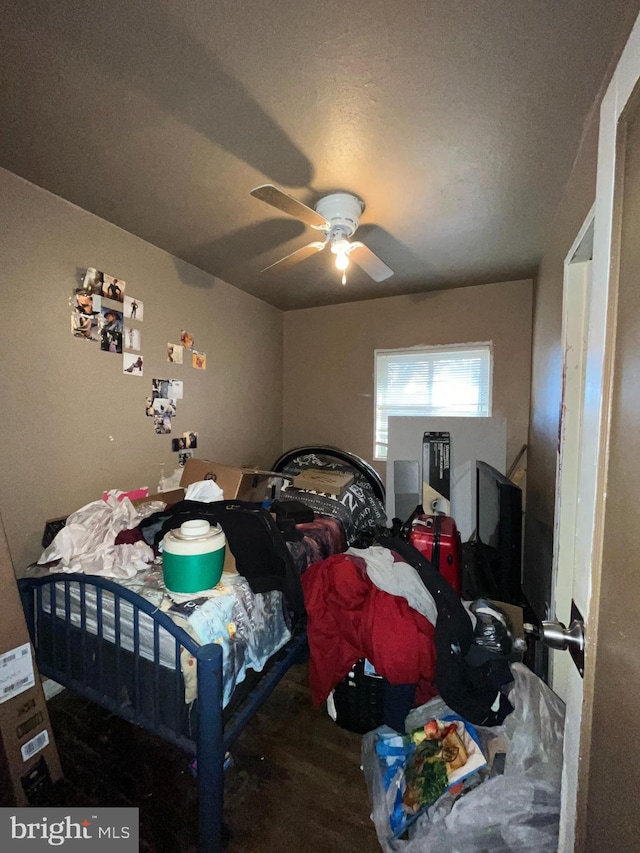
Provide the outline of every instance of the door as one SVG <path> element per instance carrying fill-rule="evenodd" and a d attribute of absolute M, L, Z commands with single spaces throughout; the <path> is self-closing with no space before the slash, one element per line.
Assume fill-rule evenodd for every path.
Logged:
<path fill-rule="evenodd" d="M 640 173 L 640 112 L 637 105 L 640 74 L 640 30 L 637 21 L 602 103 L 601 111 L 591 289 L 589 293 L 586 355 L 582 412 L 582 441 L 576 491 L 574 563 L 578 569 L 585 601 L 586 643 L 584 683 L 575 668 L 569 668 L 566 687 L 567 719 L 565 736 L 560 850 L 613 851 L 617 853 L 639 849 L 639 839 L 634 804 L 640 785 L 640 743 L 637 736 L 640 701 Z M 560 503 L 560 521 L 565 511 Z"/>

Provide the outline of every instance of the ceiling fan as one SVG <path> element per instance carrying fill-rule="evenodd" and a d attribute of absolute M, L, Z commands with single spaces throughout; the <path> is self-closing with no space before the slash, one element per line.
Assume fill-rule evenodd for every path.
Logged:
<path fill-rule="evenodd" d="M 364 244 L 358 241 L 349 242 L 358 228 L 360 217 L 364 208 L 364 202 L 356 196 L 343 192 L 333 193 L 322 197 L 312 209 L 274 185 L 264 184 L 252 190 L 251 195 L 323 233 L 325 239 L 312 242 L 268 266 L 262 272 L 278 267 L 285 268 L 304 260 L 328 246 L 335 257 L 336 268 L 342 272 L 342 285 L 346 284 L 346 271 L 351 259 L 376 282 L 384 281 L 395 273 Z"/>

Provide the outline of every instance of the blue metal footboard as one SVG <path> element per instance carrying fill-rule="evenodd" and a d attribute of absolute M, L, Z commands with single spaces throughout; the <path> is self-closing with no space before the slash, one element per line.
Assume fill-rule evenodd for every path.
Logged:
<path fill-rule="evenodd" d="M 225 754 L 292 664 L 300 660 L 306 648 L 306 632 L 302 628 L 290 641 L 232 717 L 223 725 L 222 647 L 216 644 L 201 646 L 163 612 L 134 592 L 106 578 L 77 574 L 59 573 L 19 580 L 20 593 L 40 672 L 124 719 L 151 731 L 191 755 L 197 755 L 199 814 L 199 850 L 203 853 L 219 853 L 222 849 L 222 821 Z M 185 705 L 180 656 L 182 646 L 196 658 L 198 699 L 191 710 Z M 132 634 L 123 646 L 122 616 L 123 602 L 132 608 Z M 151 641 L 141 655 L 141 615 L 147 632 L 151 626 Z M 79 607 L 72 607 L 72 584 L 79 589 Z M 88 598 L 93 612 L 95 601 L 95 619 L 92 623 L 87 617 Z M 103 608 L 106 600 L 112 613 L 108 626 Z M 166 631 L 168 638 L 163 636 L 164 659 L 161 663 L 161 631 Z M 167 661 L 167 647 L 172 649 L 172 661 Z"/>

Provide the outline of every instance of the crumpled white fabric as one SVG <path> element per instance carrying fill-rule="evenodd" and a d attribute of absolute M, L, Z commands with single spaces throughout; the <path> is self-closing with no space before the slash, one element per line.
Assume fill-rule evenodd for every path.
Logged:
<path fill-rule="evenodd" d="M 126 497 L 119 501 L 117 492 L 109 492 L 105 500 L 98 500 L 88 504 L 71 514 L 68 518 L 65 526 L 57 535 L 38 560 L 39 565 L 60 560 L 62 564 L 56 566 L 52 571 L 78 572 L 117 578 L 131 578 L 154 559 L 153 549 L 144 542 L 114 545 L 118 533 L 135 527 L 145 515 L 136 510 L 131 501 Z"/>
<path fill-rule="evenodd" d="M 438 613 L 434 599 L 422 582 L 416 570 L 410 565 L 404 562 L 396 562 L 390 550 L 378 545 L 374 545 L 365 549 L 349 548 L 345 554 L 360 557 L 365 561 L 367 574 L 376 587 L 390 594 L 403 597 L 412 608 L 423 615 L 432 625 L 436 625 Z"/>
<path fill-rule="evenodd" d="M 185 494 L 185 500 L 192 500 L 209 503 L 223 499 L 223 491 L 214 480 L 203 480 L 190 484 L 187 488 Z"/>

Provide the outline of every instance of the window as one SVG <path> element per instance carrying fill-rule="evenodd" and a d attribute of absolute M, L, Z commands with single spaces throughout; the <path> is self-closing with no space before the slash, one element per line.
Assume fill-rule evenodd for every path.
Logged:
<path fill-rule="evenodd" d="M 375 434 L 374 459 L 386 459 L 388 446 L 388 417 L 393 416 L 442 416 L 487 417 L 491 414 L 492 347 L 490 343 L 375 351 Z"/>

